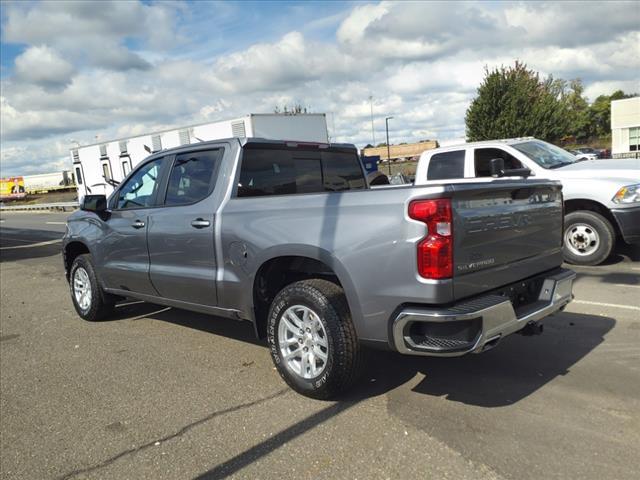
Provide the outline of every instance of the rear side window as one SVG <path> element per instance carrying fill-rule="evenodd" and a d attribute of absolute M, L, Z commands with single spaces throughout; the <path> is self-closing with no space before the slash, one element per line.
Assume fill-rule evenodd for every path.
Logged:
<path fill-rule="evenodd" d="M 205 198 L 210 192 L 213 186 L 213 178 L 222 153 L 221 149 L 202 151 L 186 153 L 177 155 L 173 164 L 169 177 L 165 201 L 165 205 L 170 206 L 189 204 L 197 202 Z"/>
<path fill-rule="evenodd" d="M 365 188 L 365 179 L 357 155 L 353 153 L 266 149 L 244 149 L 238 191 L 238 197 L 311 193 L 330 191 L 339 191 Z"/>
<path fill-rule="evenodd" d="M 355 189 L 365 189 L 365 181 L 358 157 L 354 154 L 335 152 L 322 152 L 323 182 L 325 191 L 339 191 Z"/>
<path fill-rule="evenodd" d="M 510 154 L 498 148 L 479 148 L 474 150 L 474 159 L 475 177 L 491 177 L 490 166 L 491 159 L 502 158 L 504 161 L 505 169 L 513 169 L 522 168 L 522 163 Z"/>
<path fill-rule="evenodd" d="M 433 155 L 430 160 L 427 175 L 427 180 L 455 179 L 464 177 L 464 172 L 465 150 L 460 150 L 458 151 L 446 152 Z"/>

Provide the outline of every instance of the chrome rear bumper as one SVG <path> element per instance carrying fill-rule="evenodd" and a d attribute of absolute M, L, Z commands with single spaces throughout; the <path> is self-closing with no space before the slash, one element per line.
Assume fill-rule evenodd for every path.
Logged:
<path fill-rule="evenodd" d="M 445 309 L 435 309 L 418 307 L 404 309 L 395 318 L 392 325 L 393 343 L 398 352 L 411 355 L 447 356 L 459 356 L 469 353 L 478 353 L 495 345 L 500 339 L 525 327 L 528 323 L 537 321 L 560 310 L 572 300 L 572 283 L 576 275 L 572 270 L 561 269 L 543 280 L 537 300 L 523 308 L 517 314 L 509 298 L 499 295 L 489 295 L 460 303 Z M 410 333 L 411 325 L 420 322 L 425 330 L 432 329 L 436 334 L 424 334 L 425 341 L 418 341 Z M 451 331 L 465 331 L 462 339 L 460 333 L 453 334 L 456 338 L 441 333 L 444 322 L 461 322 L 451 326 Z"/>

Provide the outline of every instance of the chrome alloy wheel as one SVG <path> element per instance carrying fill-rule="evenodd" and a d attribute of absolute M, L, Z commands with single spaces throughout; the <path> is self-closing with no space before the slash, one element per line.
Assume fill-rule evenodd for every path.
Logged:
<path fill-rule="evenodd" d="M 88 310 L 91 306 L 91 285 L 88 273 L 83 267 L 79 267 L 74 271 L 73 282 L 73 290 L 75 299 L 81 310 Z"/>
<path fill-rule="evenodd" d="M 583 256 L 591 255 L 593 253 L 597 250 L 600 244 L 599 234 L 591 225 L 579 223 L 581 224 L 574 224 L 567 228 L 565 235 L 565 243 L 571 252 L 576 255 Z"/>
<path fill-rule="evenodd" d="M 278 338 L 281 356 L 288 369 L 300 377 L 306 379 L 314 378 L 322 374 L 326 366 L 328 357 L 328 343 L 326 331 L 318 315 L 308 307 L 301 305 L 295 305 L 288 308 L 281 317 L 278 328 Z"/>

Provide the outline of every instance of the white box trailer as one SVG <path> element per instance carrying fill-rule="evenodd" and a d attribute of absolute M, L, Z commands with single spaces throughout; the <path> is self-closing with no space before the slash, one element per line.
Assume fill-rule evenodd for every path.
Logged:
<path fill-rule="evenodd" d="M 250 114 L 243 117 L 227 120 L 188 126 L 92 144 L 71 149 L 70 153 L 75 177 L 79 201 L 87 194 L 103 194 L 108 195 L 114 190 L 113 181 L 121 182 L 136 165 L 152 153 L 179 146 L 204 141 L 236 137 L 255 137 L 271 139 L 328 143 L 328 134 L 325 114 Z"/>
<path fill-rule="evenodd" d="M 74 186 L 73 178 L 69 170 L 65 170 L 59 172 L 42 174 L 28 175 L 23 176 L 25 191 L 28 193 L 38 193 L 61 189 L 69 188 Z"/>

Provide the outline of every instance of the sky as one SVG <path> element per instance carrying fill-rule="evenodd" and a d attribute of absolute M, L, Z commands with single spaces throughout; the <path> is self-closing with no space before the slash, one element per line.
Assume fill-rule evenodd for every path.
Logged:
<path fill-rule="evenodd" d="M 385 141 L 385 116 L 395 117 L 389 122 L 391 143 L 436 139 L 442 143 L 464 137 L 464 115 L 484 75 L 484 69 L 513 64 L 516 58 L 542 74 L 567 79 L 582 78 L 589 99 L 618 90 L 640 92 L 640 2 L 281 2 L 27 1 L 1 1 L 0 64 L 0 167 L 2 176 L 44 173 L 70 168 L 69 149 L 73 146 L 191 124 L 232 118 L 250 113 L 270 113 L 277 106 L 300 104 L 315 113 L 327 113 L 331 141 L 356 143 L 360 147 L 372 142 L 371 107 L 373 103 L 375 143 Z"/>

